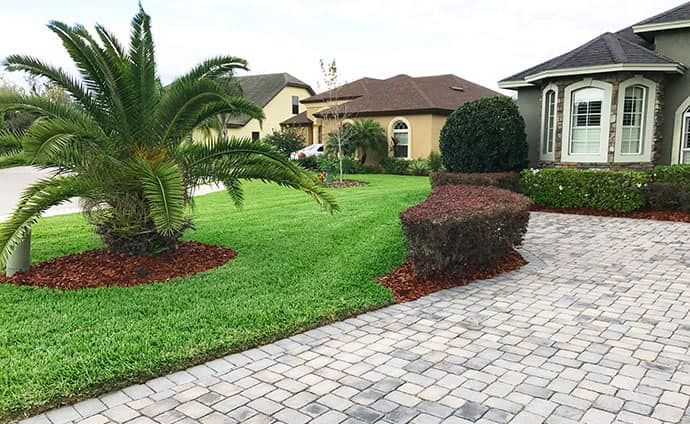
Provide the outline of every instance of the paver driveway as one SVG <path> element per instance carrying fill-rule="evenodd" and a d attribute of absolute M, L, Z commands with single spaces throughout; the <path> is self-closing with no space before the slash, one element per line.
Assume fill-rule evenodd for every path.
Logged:
<path fill-rule="evenodd" d="M 521 270 L 464 287 L 440 292 L 414 302 L 392 306 L 245 352 L 236 354 L 100 397 L 34 417 L 32 422 L 61 422 L 89 418 L 85 422 L 202 422 L 207 423 L 236 422 L 337 423 L 341 422 L 506 423 L 690 423 L 687 410 L 690 391 L 690 224 L 534 213 L 524 250 L 531 263 Z"/>

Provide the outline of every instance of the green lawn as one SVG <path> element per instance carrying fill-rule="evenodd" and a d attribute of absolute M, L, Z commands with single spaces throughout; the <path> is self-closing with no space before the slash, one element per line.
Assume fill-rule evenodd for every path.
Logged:
<path fill-rule="evenodd" d="M 430 189 L 427 177 L 369 175 L 356 178 L 371 183 L 368 187 L 334 190 L 343 212 L 333 215 L 322 212 L 309 197 L 299 192 L 260 183 L 247 184 L 247 205 L 239 212 L 223 192 L 196 198 L 196 230 L 186 234 L 189 239 L 230 247 L 238 252 L 238 257 L 226 265 L 206 273 L 174 281 L 127 288 L 105 288 L 71 292 L 0 285 L 0 420 L 70 401 L 259 344 L 361 311 L 392 303 L 390 291 L 374 283 L 374 276 L 385 274 L 404 260 L 405 252 L 398 216 L 403 209 L 422 200 Z M 79 215 L 44 218 L 34 227 L 33 252 L 35 262 L 99 246 L 99 241 Z"/>

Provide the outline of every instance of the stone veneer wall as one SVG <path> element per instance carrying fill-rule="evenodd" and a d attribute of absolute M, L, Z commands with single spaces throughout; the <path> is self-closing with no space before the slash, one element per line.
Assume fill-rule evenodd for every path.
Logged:
<path fill-rule="evenodd" d="M 556 109 L 556 138 L 554 144 L 554 161 L 539 160 L 539 166 L 583 168 L 628 169 L 649 169 L 659 162 L 661 153 L 661 147 L 663 140 L 663 115 L 664 83 L 662 74 L 652 74 L 622 72 L 581 77 L 565 78 L 546 81 L 541 86 L 542 91 L 548 84 L 555 84 L 558 88 L 558 95 Z M 608 159 L 607 163 L 596 163 L 572 162 L 564 163 L 560 161 L 563 142 L 564 96 L 566 87 L 584 79 L 590 79 L 602 81 L 612 84 L 611 119 L 609 130 Z M 642 76 L 657 83 L 657 94 L 654 100 L 655 115 L 654 124 L 654 136 L 652 142 L 652 162 L 615 163 L 614 159 L 618 105 L 619 86 L 621 82 L 625 81 L 636 76 Z M 539 110 L 542 110 L 540 102 Z M 543 95 L 540 100 L 543 102 Z"/>

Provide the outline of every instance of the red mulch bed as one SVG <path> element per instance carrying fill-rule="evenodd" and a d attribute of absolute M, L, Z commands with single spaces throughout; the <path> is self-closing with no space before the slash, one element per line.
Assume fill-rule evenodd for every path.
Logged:
<path fill-rule="evenodd" d="M 636 219 L 645 219 L 665 221 L 682 222 L 690 223 L 690 214 L 678 211 L 658 211 L 642 210 L 625 213 L 623 212 L 607 211 L 583 208 L 574 209 L 560 208 L 553 208 L 537 206 L 532 206 L 531 211 L 546 212 L 568 214 L 613 217 L 620 217 Z"/>
<path fill-rule="evenodd" d="M 516 270 L 528 263 L 517 251 L 513 250 L 496 265 L 489 269 L 468 272 L 466 276 L 439 275 L 427 280 L 420 279 L 416 277 L 412 263 L 408 260 L 390 274 L 376 279 L 380 284 L 391 289 L 397 303 L 403 303 L 417 299 L 440 290 L 466 285 L 474 281 L 492 278 L 502 273 Z"/>
<path fill-rule="evenodd" d="M 113 286 L 134 286 L 156 281 L 164 281 L 209 270 L 227 263 L 236 256 L 235 252 L 226 248 L 190 241 L 180 243 L 177 251 L 165 253 L 160 255 L 134 256 L 110 253 L 104 249 L 98 249 L 48 260 L 32 267 L 27 272 L 15 274 L 12 278 L 0 277 L 0 282 L 11 284 L 53 288 L 67 290 Z"/>

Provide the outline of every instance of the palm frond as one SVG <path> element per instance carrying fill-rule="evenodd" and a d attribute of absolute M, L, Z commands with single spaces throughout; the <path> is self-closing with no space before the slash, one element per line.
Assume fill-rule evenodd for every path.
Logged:
<path fill-rule="evenodd" d="M 209 144 L 197 144 L 185 146 L 183 156 L 188 173 L 194 178 L 206 182 L 218 181 L 222 182 L 255 179 L 267 182 L 271 182 L 303 191 L 311 196 L 326 210 L 332 212 L 339 210 L 337 203 L 330 193 L 319 184 L 311 173 L 292 162 L 272 147 L 259 142 L 248 139 L 219 139 Z"/>
<path fill-rule="evenodd" d="M 259 119 L 264 119 L 263 111 L 254 103 L 244 98 L 226 96 L 224 88 L 217 82 L 207 79 L 198 80 L 184 80 L 170 86 L 163 94 L 158 109 L 157 121 L 160 129 L 160 139 L 162 145 L 178 142 L 192 131 L 196 127 L 207 119 L 221 113 L 230 113 L 238 115 L 244 114 Z"/>
<path fill-rule="evenodd" d="M 77 124 L 93 127 L 97 127 L 98 123 L 90 115 L 86 113 L 74 103 L 61 103 L 55 102 L 43 96 L 27 96 L 19 94 L 9 93 L 7 94 L 0 94 L 0 112 L 13 111 L 22 111 L 33 114 L 37 117 L 52 118 L 59 118 Z"/>
<path fill-rule="evenodd" d="M 58 118 L 49 119 L 36 121 L 23 136 L 23 146 L 29 160 L 37 164 L 43 164 L 67 167 L 79 160 L 86 159 L 84 155 L 87 150 L 95 150 L 104 137 L 99 128 L 85 126 Z"/>
<path fill-rule="evenodd" d="M 23 71 L 35 77 L 42 77 L 47 79 L 67 92 L 69 96 L 79 103 L 94 119 L 100 120 L 104 118 L 104 114 L 95 100 L 94 95 L 83 83 L 66 73 L 63 69 L 54 67 L 36 58 L 30 56 L 16 55 L 10 55 L 4 60 L 5 68 L 9 71 Z"/>
<path fill-rule="evenodd" d="M 150 216 L 154 223 L 158 232 L 165 235 L 171 235 L 183 228 L 184 222 L 185 187 L 182 175 L 178 166 L 172 162 L 163 162 L 152 164 L 142 159 L 136 161 L 136 170 L 143 189 L 144 196 L 150 207 Z"/>
<path fill-rule="evenodd" d="M 88 195 L 89 185 L 79 176 L 73 175 L 71 176 L 62 176 L 41 180 L 29 187 L 24 193 L 13 215 L 6 221 L 0 224 L 0 266 L 4 266 L 15 248 L 22 240 L 27 229 L 33 225 L 43 212 L 53 206 L 59 205 L 73 197 Z"/>
<path fill-rule="evenodd" d="M 126 94 L 122 91 L 127 89 L 118 70 L 106 61 L 98 44 L 82 26 L 70 26 L 58 21 L 52 21 L 48 26 L 61 40 L 64 46 L 80 73 L 83 81 L 90 90 L 94 92 L 98 102 L 106 105 L 110 117 L 109 128 L 115 129 L 125 136 L 132 136 L 130 117 L 125 104 Z"/>
<path fill-rule="evenodd" d="M 182 76 L 177 80 L 195 80 L 203 78 L 211 79 L 226 78 L 233 77 L 235 70 L 248 70 L 246 60 L 232 56 L 226 55 L 207 59 L 193 68 L 187 73 Z"/>
<path fill-rule="evenodd" d="M 3 129 L 5 130 L 0 130 L 0 155 L 12 155 L 21 152 L 22 146 L 22 135 L 18 132 L 7 129 Z"/>

